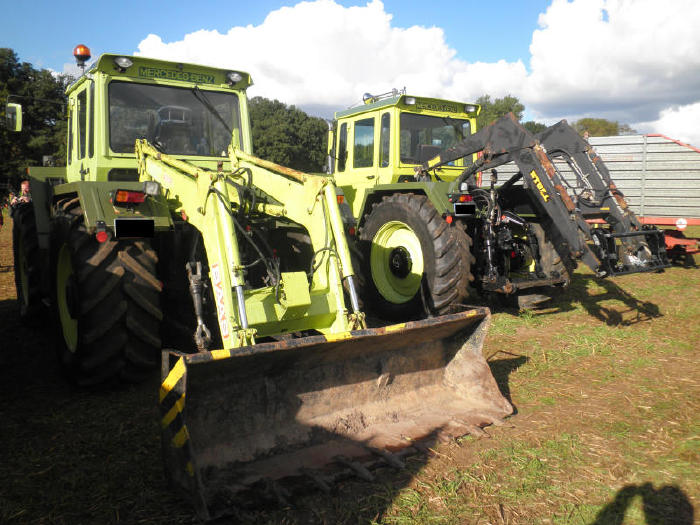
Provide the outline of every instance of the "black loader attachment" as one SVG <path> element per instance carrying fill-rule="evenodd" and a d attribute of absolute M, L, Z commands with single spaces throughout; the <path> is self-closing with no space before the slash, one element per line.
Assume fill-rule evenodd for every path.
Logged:
<path fill-rule="evenodd" d="M 509 114 L 463 140 L 418 168 L 417 177 L 430 177 L 430 172 L 457 159 L 481 152 L 481 156 L 452 183 L 449 194 L 453 203 L 463 201 L 466 194 L 475 205 L 471 217 L 466 221 L 471 224 L 482 282 L 478 283 L 483 290 L 509 293 L 528 288 L 565 284 L 578 261 L 582 261 L 600 277 L 640 272 L 658 271 L 669 266 L 662 233 L 657 228 L 644 228 L 627 205 L 622 194 L 616 187 L 603 163 L 588 144 L 564 120 L 535 136 L 519 124 L 513 115 Z M 499 254 L 510 252 L 513 259 L 519 256 L 516 246 L 527 255 L 533 270 L 522 278 L 511 278 Z M 496 167 L 513 161 L 520 170 L 500 187 L 496 187 L 497 177 Z M 575 176 L 575 181 L 565 178 L 552 159 L 568 163 Z M 476 182 L 476 173 L 492 173 L 490 189 L 479 187 Z M 586 219 L 602 219 L 606 224 L 601 228 L 592 227 Z M 516 230 L 528 241 L 518 240 Z"/>
<path fill-rule="evenodd" d="M 663 232 L 657 228 L 642 224 L 630 208 L 622 193 L 614 183 L 606 166 L 590 144 L 563 120 L 537 135 L 538 140 L 544 147 L 549 157 L 566 163 L 574 176 L 566 177 L 558 170 L 558 177 L 570 192 L 580 214 L 587 220 L 602 219 L 609 228 L 593 228 L 591 232 L 596 244 L 603 246 L 606 253 L 615 253 L 617 258 L 608 257 L 603 262 L 607 275 L 617 275 L 639 271 L 652 271 L 670 266 L 667 259 Z"/>

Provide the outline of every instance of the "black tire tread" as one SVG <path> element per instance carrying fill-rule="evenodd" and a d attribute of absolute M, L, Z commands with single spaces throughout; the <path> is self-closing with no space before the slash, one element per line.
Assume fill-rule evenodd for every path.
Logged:
<path fill-rule="evenodd" d="M 548 222 L 540 223 L 531 223 L 530 227 L 537 239 L 540 256 L 540 263 L 544 272 L 550 276 L 554 271 L 568 280 L 563 285 L 568 287 L 575 267 L 573 261 L 565 261 L 556 250 L 555 246 L 550 237 L 553 228 L 549 227 Z"/>
<path fill-rule="evenodd" d="M 77 289 L 78 346 L 74 354 L 66 349 L 56 313 L 59 357 L 71 379 L 82 386 L 139 382 L 144 380 L 156 369 L 160 348 L 159 326 L 163 316 L 160 304 L 160 293 L 162 285 L 156 276 L 157 255 L 148 242 L 109 239 L 103 243 L 98 243 L 94 236 L 87 233 L 81 208 L 77 199 L 66 199 L 55 206 L 52 237 L 52 252 L 54 257 L 63 243 L 67 244 L 72 254 Z"/>
<path fill-rule="evenodd" d="M 37 319 L 42 309 L 41 304 L 41 269 L 40 252 L 35 217 L 34 206 L 32 202 L 17 204 L 12 211 L 13 225 L 13 249 L 15 282 L 21 320 L 31 322 Z M 20 245 L 24 251 L 24 259 L 26 263 L 27 289 L 25 290 L 21 282 L 20 263 L 20 256 L 19 251 Z"/>
<path fill-rule="evenodd" d="M 468 283 L 473 280 L 471 265 L 474 259 L 471 253 L 471 240 L 462 227 L 457 224 L 449 225 L 437 211 L 426 195 L 411 193 L 403 193 L 384 196 L 381 201 L 373 204 L 370 212 L 366 214 L 358 236 L 368 252 L 373 237 L 380 224 L 382 216 L 402 215 L 424 226 L 424 231 L 414 227 L 414 231 L 421 241 L 424 257 L 426 306 L 429 313 L 438 315 L 450 312 L 453 306 L 461 303 L 468 295 Z M 365 293 L 378 303 L 378 311 L 388 313 L 387 317 L 397 318 L 420 314 L 420 291 L 413 300 L 400 305 L 390 303 L 380 295 L 371 283 Z M 364 261 L 365 283 L 372 282 L 369 264 L 369 254 L 365 253 Z"/>

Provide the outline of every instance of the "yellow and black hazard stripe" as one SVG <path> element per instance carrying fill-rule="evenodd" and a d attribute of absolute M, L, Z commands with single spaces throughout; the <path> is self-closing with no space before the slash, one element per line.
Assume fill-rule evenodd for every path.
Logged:
<path fill-rule="evenodd" d="M 189 435 L 183 416 L 186 394 L 186 366 L 184 357 L 180 357 L 167 376 L 163 381 L 160 388 L 161 430 L 168 439 L 170 446 L 181 451 L 183 459 L 183 467 L 190 476 L 194 475 Z"/>

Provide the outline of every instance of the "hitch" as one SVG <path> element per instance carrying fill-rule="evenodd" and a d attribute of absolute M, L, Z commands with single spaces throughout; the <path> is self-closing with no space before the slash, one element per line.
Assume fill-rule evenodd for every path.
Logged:
<path fill-rule="evenodd" d="M 203 319 L 202 292 L 203 287 L 202 272 L 202 267 L 201 262 L 197 261 L 196 263 L 190 262 L 186 263 L 186 269 L 190 287 L 190 292 L 192 299 L 197 322 L 197 326 L 194 337 L 197 348 L 200 352 L 207 351 L 212 341 L 210 330 L 206 326 Z"/>
<path fill-rule="evenodd" d="M 607 229 L 601 228 L 591 228 L 591 235 L 594 245 L 599 257 L 601 264 L 598 270 L 606 276 L 615 276 L 633 273 L 659 271 L 670 266 L 666 252 L 663 232 L 655 228 L 621 233 L 614 233 Z M 642 237 L 645 243 L 638 248 L 635 253 L 624 253 L 625 241 L 636 239 Z M 622 244 L 618 244 L 616 240 L 620 240 Z"/>

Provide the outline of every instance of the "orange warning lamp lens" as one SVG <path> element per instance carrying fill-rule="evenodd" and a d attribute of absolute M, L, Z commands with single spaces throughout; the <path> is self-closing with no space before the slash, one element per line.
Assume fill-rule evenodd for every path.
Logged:
<path fill-rule="evenodd" d="M 73 53 L 74 56 L 79 65 L 81 65 L 91 58 L 91 53 L 88 47 L 84 45 L 80 44 L 75 47 Z"/>

